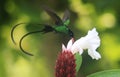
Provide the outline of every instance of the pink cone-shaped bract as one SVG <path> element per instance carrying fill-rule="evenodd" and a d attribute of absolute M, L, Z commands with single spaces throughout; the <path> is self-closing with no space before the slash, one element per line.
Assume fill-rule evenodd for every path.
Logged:
<path fill-rule="evenodd" d="M 58 56 L 58 58 L 56 62 L 55 71 L 55 76 L 58 77 L 76 77 L 76 71 L 75 67 L 76 67 L 74 54 L 71 52 L 67 50 L 66 51 L 62 51 Z"/>

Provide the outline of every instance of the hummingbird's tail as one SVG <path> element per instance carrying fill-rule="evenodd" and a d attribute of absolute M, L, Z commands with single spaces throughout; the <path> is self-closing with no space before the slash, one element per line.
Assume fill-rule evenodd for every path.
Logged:
<path fill-rule="evenodd" d="M 22 36 L 22 37 L 19 42 L 19 46 L 22 51 L 26 54 L 31 55 L 29 56 L 33 56 L 33 54 L 29 53 L 23 49 L 22 44 L 23 39 L 29 35 L 31 34 L 38 33 L 43 33 L 52 32 L 54 30 L 51 26 L 44 24 L 36 24 L 39 25 L 44 25 L 44 28 L 42 30 L 34 31 L 28 33 Z M 20 23 L 18 24 L 17 24 L 12 28 L 11 33 L 11 37 L 12 41 L 16 46 L 16 43 L 14 39 L 14 35 L 12 34 L 14 34 L 14 30 L 19 26 L 23 24 L 28 24 L 26 23 Z"/>
<path fill-rule="evenodd" d="M 21 25 L 23 24 L 27 24 L 25 23 L 18 23 L 20 24 L 16 24 L 15 27 L 14 25 L 11 31 L 11 38 L 13 43 L 16 44 L 16 42 L 15 42 L 13 34 L 15 29 L 16 28 Z"/>
<path fill-rule="evenodd" d="M 22 36 L 22 37 L 19 42 L 19 46 L 22 51 L 23 52 L 28 55 L 33 56 L 33 54 L 29 53 L 23 49 L 22 44 L 23 39 L 29 35 L 31 34 L 40 33 L 46 33 L 54 31 L 54 30 L 51 26 L 45 25 L 44 29 L 37 31 L 30 32 Z"/>

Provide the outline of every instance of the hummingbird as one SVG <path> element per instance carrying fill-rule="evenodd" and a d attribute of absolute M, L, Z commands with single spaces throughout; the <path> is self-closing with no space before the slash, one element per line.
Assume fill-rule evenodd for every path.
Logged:
<path fill-rule="evenodd" d="M 52 32 L 61 33 L 69 35 L 70 38 L 74 38 L 74 34 L 73 33 L 68 27 L 68 26 L 70 22 L 70 14 L 68 10 L 65 11 L 64 14 L 63 18 L 61 19 L 54 11 L 47 7 L 43 7 L 43 10 L 54 20 L 54 24 L 53 25 L 43 24 L 36 24 L 38 25 L 42 25 L 43 27 L 41 30 L 29 32 L 22 36 L 19 42 L 19 47 L 23 53 L 27 54 L 28 55 L 32 56 L 34 55 L 24 50 L 22 46 L 22 42 L 25 37 L 31 34 L 38 33 L 45 33 Z M 18 23 L 20 24 L 16 24 L 15 27 L 14 25 L 11 31 L 11 38 L 14 44 L 16 44 L 15 39 L 14 41 L 14 36 L 13 36 L 15 28 L 23 24 L 27 24 L 25 23 Z"/>

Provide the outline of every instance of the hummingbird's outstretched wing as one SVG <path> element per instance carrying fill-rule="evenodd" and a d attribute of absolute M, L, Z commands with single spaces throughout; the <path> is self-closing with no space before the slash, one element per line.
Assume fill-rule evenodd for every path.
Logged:
<path fill-rule="evenodd" d="M 63 22 L 65 22 L 65 21 L 70 19 L 70 12 L 67 10 L 65 10 L 64 15 L 62 19 Z"/>
<path fill-rule="evenodd" d="M 70 22 L 70 14 L 68 10 L 67 9 L 64 13 L 64 15 L 62 19 L 62 20 L 64 24 L 64 25 L 68 26 Z"/>
<path fill-rule="evenodd" d="M 61 19 L 54 11 L 49 8 L 45 6 L 43 6 L 43 8 L 46 12 L 55 22 L 55 24 L 59 26 L 59 25 L 63 25 L 63 23 Z"/>

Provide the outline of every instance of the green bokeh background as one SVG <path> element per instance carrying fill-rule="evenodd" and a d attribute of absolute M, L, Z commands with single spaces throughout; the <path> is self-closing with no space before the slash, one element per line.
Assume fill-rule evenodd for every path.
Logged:
<path fill-rule="evenodd" d="M 92 29 L 93 27 L 97 27 L 96 28 L 99 33 L 101 40 L 101 45 L 98 49 L 98 50 L 102 57 L 100 60 L 96 61 L 97 60 L 92 60 L 90 56 L 88 56 L 86 51 L 82 56 L 83 56 L 83 62 L 81 68 L 78 73 L 78 77 L 84 77 L 92 73 L 108 69 L 115 69 L 120 68 L 120 14 L 120 1 L 118 0 L 1 0 L 0 3 L 0 77 L 55 77 L 54 74 L 54 69 L 56 59 L 58 54 L 61 50 L 61 45 L 63 42 L 66 46 L 67 41 L 68 43 L 69 37 L 67 36 L 62 34 L 52 33 L 48 33 L 44 35 L 38 33 L 38 34 L 31 35 L 24 39 L 23 43 L 22 44 L 25 50 L 26 50 L 34 54 L 34 56 L 28 56 L 20 51 L 18 44 L 20 39 L 23 35 L 29 31 L 34 30 L 39 30 L 42 26 L 30 25 L 29 24 L 30 23 L 34 24 L 39 23 L 44 23 L 53 24 L 53 22 L 50 18 L 41 7 L 43 5 L 49 6 L 50 8 L 54 9 L 59 16 L 62 17 L 65 10 L 65 9 L 69 9 L 69 10 L 71 14 L 70 20 L 71 20 L 70 26 L 69 26 L 74 33 L 75 34 L 75 38 L 78 39 L 81 37 L 86 35 L 88 30 Z M 10 36 L 10 32 L 12 28 L 15 24 L 22 23 L 20 22 L 24 22 L 28 23 L 28 24 L 22 25 L 17 28 L 16 29 L 14 34 L 15 40 L 17 43 L 17 45 L 14 45 L 11 40 Z"/>

